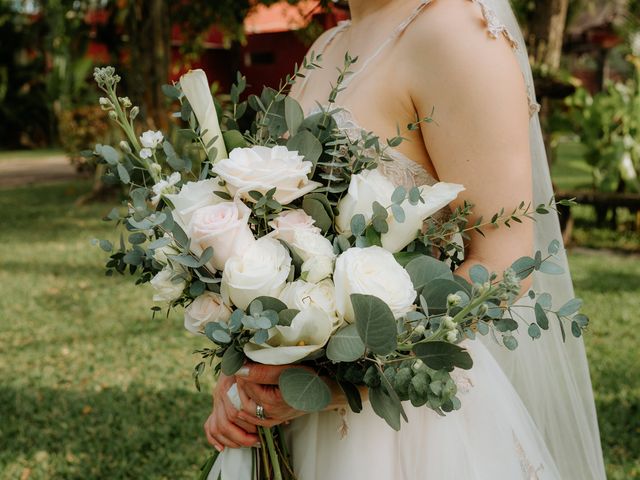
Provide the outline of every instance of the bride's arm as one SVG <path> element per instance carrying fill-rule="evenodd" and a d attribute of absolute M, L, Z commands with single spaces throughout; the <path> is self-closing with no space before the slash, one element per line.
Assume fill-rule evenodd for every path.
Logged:
<path fill-rule="evenodd" d="M 527 92 L 522 74 L 511 46 L 504 37 L 491 38 L 479 8 L 468 0 L 452 0 L 444 2 L 434 2 L 427 13 L 419 18 L 403 40 L 413 52 L 417 52 L 405 73 L 413 103 L 422 119 L 434 110 L 435 123 L 423 124 L 421 130 L 425 145 L 440 180 L 462 184 L 467 188 L 457 199 L 455 207 L 466 200 L 474 204 L 473 215 L 489 219 L 503 207 L 507 211 L 532 200 L 532 178 L 529 139 L 529 113 Z M 464 275 L 473 264 L 480 263 L 499 274 L 520 256 L 533 254 L 533 222 L 526 221 L 522 224 L 513 223 L 511 227 L 489 228 L 484 230 L 486 237 L 473 233 L 465 251 L 465 261 L 457 273 Z"/>

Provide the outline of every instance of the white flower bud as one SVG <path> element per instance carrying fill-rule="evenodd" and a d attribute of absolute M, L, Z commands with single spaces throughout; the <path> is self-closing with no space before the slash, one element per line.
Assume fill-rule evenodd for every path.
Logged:
<path fill-rule="evenodd" d="M 455 330 L 456 328 L 456 323 L 451 316 L 445 316 L 442 322 L 442 326 L 447 330 Z"/>
<path fill-rule="evenodd" d="M 119 144 L 120 147 L 122 151 L 123 151 L 126 153 L 132 153 L 132 151 L 127 141 L 122 140 Z"/>
<path fill-rule="evenodd" d="M 485 304 L 483 304 L 478 307 L 478 314 L 481 318 L 482 317 L 486 315 L 488 311 L 488 306 Z"/>
<path fill-rule="evenodd" d="M 418 372 L 424 365 L 423 361 L 420 359 L 418 359 L 413 363 L 412 368 L 414 372 Z"/>
<path fill-rule="evenodd" d="M 152 150 L 148 148 L 144 148 L 140 150 L 139 154 L 142 159 L 146 159 L 151 157 L 153 154 Z"/>
<path fill-rule="evenodd" d="M 425 333 L 426 329 L 424 325 L 417 325 L 419 326 L 415 327 L 414 332 L 415 333 L 419 335 L 423 335 Z"/>
<path fill-rule="evenodd" d="M 130 111 L 129 116 L 131 120 L 134 120 L 136 118 L 139 113 L 139 108 L 138 106 L 134 106 Z"/>
<path fill-rule="evenodd" d="M 455 330 L 451 330 L 453 331 L 449 331 L 446 336 L 446 340 L 450 343 L 455 343 L 458 337 L 458 332 Z"/>
<path fill-rule="evenodd" d="M 456 294 L 449 294 L 447 298 L 447 302 L 450 307 L 459 305 L 461 301 L 462 300 L 460 296 Z"/>
<path fill-rule="evenodd" d="M 109 118 L 112 120 L 117 120 L 117 115 L 115 111 L 111 110 L 108 113 Z"/>
<path fill-rule="evenodd" d="M 119 97 L 118 99 L 121 104 L 124 108 L 128 108 L 132 106 L 132 104 L 129 98 L 130 97 Z"/>

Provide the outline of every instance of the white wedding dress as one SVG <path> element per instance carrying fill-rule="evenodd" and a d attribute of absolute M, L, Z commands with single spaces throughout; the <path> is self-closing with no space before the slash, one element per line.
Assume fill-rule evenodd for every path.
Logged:
<path fill-rule="evenodd" d="M 490 336 L 479 341 L 466 341 L 465 346 L 473 357 L 474 365 L 470 371 L 454 372 L 463 408 L 442 417 L 425 407 L 415 408 L 408 403 L 404 406 L 409 419 L 397 433 L 374 413 L 367 401 L 359 415 L 348 411 L 311 414 L 293 421 L 286 431 L 298 480 L 512 480 L 521 479 L 588 480 L 605 478 L 592 393 L 582 341 L 570 338 L 563 345 L 556 327 L 545 333 L 546 340 L 531 341 L 523 331 L 519 349 L 514 353 L 492 343 Z M 490 35 L 495 38 L 504 35 L 517 53 L 528 85 L 532 85 L 530 72 L 520 33 L 507 0 L 469 0 L 480 6 Z M 532 149 L 536 203 L 547 202 L 551 196 L 551 188 L 541 136 L 534 93 L 530 87 Z M 423 168 L 392 148 L 389 152 L 394 161 L 382 163 L 381 171 L 397 184 L 407 187 L 436 182 Z M 571 279 L 566 275 L 551 281 L 541 276 L 534 278 L 534 288 L 553 293 L 554 301 L 561 304 L 572 296 Z M 431 2 L 444 0 L 423 0 L 387 41 L 348 78 L 348 82 L 369 66 L 380 52 L 392 43 Z M 538 222 L 536 229 L 536 247 L 544 250 L 552 238 L 560 238 L 557 217 Z M 344 109 L 335 114 L 337 125 L 350 135 L 358 136 L 362 128 L 350 111 Z M 323 49 L 349 24 L 344 21 L 329 34 Z"/>

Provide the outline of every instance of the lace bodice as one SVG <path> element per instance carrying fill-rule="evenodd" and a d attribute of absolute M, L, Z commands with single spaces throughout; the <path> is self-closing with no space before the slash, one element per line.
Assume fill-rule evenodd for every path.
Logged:
<path fill-rule="evenodd" d="M 431 175 L 420 165 L 396 149 L 387 146 L 385 152 L 393 161 L 380 161 L 378 169 L 397 186 L 403 186 L 408 189 L 415 186 L 428 185 L 433 185 L 439 181 Z M 332 115 L 336 122 L 338 128 L 353 140 L 360 138 L 362 132 L 367 130 L 358 123 L 352 112 L 348 108 L 340 107 Z M 365 153 L 373 156 L 375 152 L 373 148 Z M 320 111 L 320 107 L 316 107 L 310 113 L 316 113 Z"/>

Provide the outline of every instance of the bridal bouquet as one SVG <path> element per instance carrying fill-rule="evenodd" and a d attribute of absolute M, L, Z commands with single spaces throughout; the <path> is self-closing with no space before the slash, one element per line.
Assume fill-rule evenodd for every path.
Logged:
<path fill-rule="evenodd" d="M 461 262 L 462 243 L 471 231 L 520 221 L 555 207 L 553 202 L 533 208 L 523 203 L 513 211 L 496 213 L 491 219 L 468 222 L 473 208 L 468 203 L 445 215 L 442 210 L 464 189 L 461 185 L 442 183 L 407 188 L 395 185 L 377 168 L 389 160 L 388 152 L 403 140 L 401 133 L 385 142 L 369 132 L 354 138 L 337 128 L 333 100 L 352 61 L 348 56 L 327 105 L 306 118 L 299 104 L 285 92 L 305 70 L 318 66 L 313 58 L 287 78 L 279 90 L 265 88 L 261 95 L 239 101 L 246 82 L 240 75 L 224 108 L 215 104 L 203 71 L 191 71 L 164 91 L 181 108 L 175 115 L 186 123 L 172 143 L 161 131 L 136 132 L 134 122 L 139 109 L 115 92 L 120 79 L 110 67 L 95 70 L 95 79 L 105 94 L 99 103 L 127 137 L 117 146 L 97 145 L 91 154 L 107 166 L 106 181 L 125 184 L 128 194 L 125 208 L 115 208 L 106 218 L 119 222 L 127 233 L 116 246 L 104 239 L 98 244 L 110 254 L 106 272 L 138 273 L 138 283 L 150 282 L 155 292 L 153 299 L 172 308 L 184 308 L 184 326 L 192 333 L 208 337 L 212 346 L 198 351 L 203 358 L 194 371 L 196 383 L 208 364 L 216 374 L 234 375 L 247 360 L 270 365 L 293 365 L 282 373 L 278 382 L 284 400 L 294 408 L 308 413 L 324 410 L 332 398 L 325 378 L 333 378 L 342 389 L 353 412 L 361 411 L 364 390 L 374 411 L 394 429 L 400 429 L 404 402 L 443 414 L 461 408 L 452 371 L 472 368 L 473 361 L 462 343 L 490 333 L 508 349 L 516 349 L 517 308 L 534 308 L 536 321 L 526 327 L 532 339 L 538 338 L 555 316 L 564 334 L 565 322 L 576 337 L 588 323 L 576 298 L 554 311 L 549 293 L 529 291 L 530 305 L 518 303 L 522 280 L 535 271 L 561 273 L 550 259 L 561 245 L 554 241 L 546 252 L 519 259 L 506 271 L 494 274 L 479 264 L 471 268 L 470 281 L 452 273 Z M 280 428 L 259 430 L 263 446 L 240 458 L 249 478 L 294 478 Z M 239 478 L 216 454 L 204 465 L 202 478 Z M 409 131 L 432 119 L 426 117 L 408 125 Z M 238 454 L 225 450 L 229 458 Z"/>

